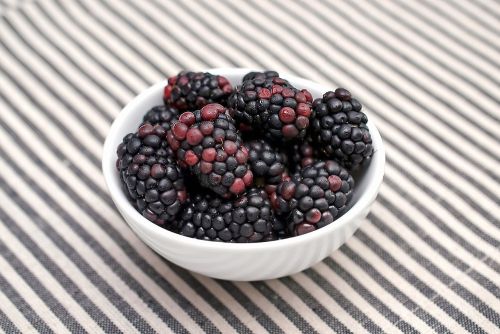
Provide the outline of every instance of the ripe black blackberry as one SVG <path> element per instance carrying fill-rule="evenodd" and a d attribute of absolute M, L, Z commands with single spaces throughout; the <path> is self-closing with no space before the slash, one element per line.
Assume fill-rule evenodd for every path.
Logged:
<path fill-rule="evenodd" d="M 211 193 L 199 194 L 194 195 L 189 201 L 182 213 L 179 226 L 179 233 L 185 236 L 205 240 L 242 243 L 265 241 L 273 240 L 275 236 L 273 228 L 275 220 L 270 203 L 265 193 L 259 189 L 253 187 L 244 195 L 234 200 L 228 200 L 222 199 Z"/>
<path fill-rule="evenodd" d="M 282 182 L 277 188 L 275 196 L 270 197 L 277 214 L 286 215 L 287 227 L 288 232 L 292 235 L 299 235 L 304 234 L 325 226 L 331 223 L 346 210 L 346 206 L 352 197 L 352 192 L 354 185 L 354 180 L 348 172 L 336 162 L 330 160 L 326 161 L 319 161 L 302 169 L 291 177 L 289 181 Z"/>
<path fill-rule="evenodd" d="M 129 197 L 138 211 L 145 217 L 151 221 L 168 229 L 172 229 L 172 224 L 187 196 L 183 177 L 169 150 L 167 141 L 165 140 L 166 130 L 160 125 L 142 124 L 136 133 L 131 133 L 124 137 L 123 142 L 118 146 L 117 153 L 118 157 L 117 168 L 121 179 Z"/>
<path fill-rule="evenodd" d="M 254 72 L 250 72 L 245 75 L 242 80 L 242 83 L 248 80 L 252 80 L 257 78 L 262 79 L 266 79 L 270 78 L 279 77 L 279 76 L 278 72 L 270 70 L 266 70 L 268 71 Z"/>
<path fill-rule="evenodd" d="M 170 130 L 171 125 L 178 117 L 179 113 L 177 109 L 171 106 L 167 105 L 160 105 L 152 108 L 147 112 L 143 118 L 143 123 L 148 123 L 152 125 L 156 125 L 158 124 L 162 126 L 167 130 Z"/>
<path fill-rule="evenodd" d="M 312 98 L 311 94 L 306 89 L 300 90 L 296 89 L 292 85 L 282 78 L 276 77 L 266 79 L 258 77 L 254 79 L 243 82 L 228 99 L 228 106 L 240 129 L 245 130 L 250 129 L 259 133 L 268 139 L 278 142 L 304 138 L 309 124 L 309 118 L 312 112 L 311 106 Z"/>
<path fill-rule="evenodd" d="M 219 104 L 210 104 L 194 112 L 189 111 L 182 114 L 167 135 L 167 140 L 170 146 L 175 152 L 181 166 L 188 167 L 198 178 L 201 185 L 210 189 L 219 195 L 226 198 L 242 194 L 253 182 L 253 175 L 248 165 L 248 151 L 243 145 L 241 138 L 235 127 L 234 121 L 229 115 L 226 108 Z"/>
<path fill-rule="evenodd" d="M 317 149 L 314 148 L 308 136 L 308 139 L 303 142 L 292 145 L 289 150 L 289 158 L 291 162 L 289 167 L 293 173 L 302 168 L 312 164 L 317 156 Z"/>
<path fill-rule="evenodd" d="M 261 138 L 260 140 L 254 140 L 247 142 L 244 144 L 248 151 L 248 162 L 254 176 L 254 178 L 262 178 L 262 183 L 266 185 L 271 185 L 280 183 L 282 179 L 282 175 L 285 171 L 286 167 L 287 159 L 286 155 L 279 149 L 274 147 Z"/>
<path fill-rule="evenodd" d="M 372 139 L 367 124 L 367 116 L 361 111 L 362 106 L 356 99 L 352 98 L 350 92 L 343 88 L 339 88 L 334 92 L 330 91 L 324 94 L 322 98 L 316 99 L 313 104 L 313 112 L 311 128 L 312 137 L 315 142 L 319 146 L 326 157 L 336 160 L 345 167 L 351 169 L 358 166 L 370 158 L 373 152 Z"/>
<path fill-rule="evenodd" d="M 198 109 L 210 103 L 220 103 L 225 105 L 229 96 L 233 90 L 232 86 L 225 77 L 208 73 L 198 72 L 182 71 L 177 76 L 169 77 L 167 86 L 164 89 L 164 94 L 163 98 L 165 103 L 176 108 L 180 111 L 193 110 Z"/>

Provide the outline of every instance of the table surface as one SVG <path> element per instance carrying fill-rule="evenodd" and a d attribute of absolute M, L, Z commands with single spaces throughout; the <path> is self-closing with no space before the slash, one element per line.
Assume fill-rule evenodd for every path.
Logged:
<path fill-rule="evenodd" d="M 431 0 L 417 1 L 360 0 L 352 1 L 250 1 L 27 1 L 0 0 L 0 333 L 102 332 L 257 333 L 401 332 L 478 333 L 500 332 L 500 158 L 500 2 L 492 0 L 458 1 Z M 281 279 L 250 283 L 219 281 L 185 271 L 160 258 L 133 234 L 116 210 L 106 190 L 100 168 L 102 144 L 113 119 L 129 100 L 148 86 L 183 69 L 201 69 L 214 67 L 244 67 L 273 69 L 307 78 L 333 88 L 344 86 L 357 95 L 380 130 L 387 149 L 386 176 L 379 195 L 362 227 L 346 244 L 321 263 L 301 273 Z"/>

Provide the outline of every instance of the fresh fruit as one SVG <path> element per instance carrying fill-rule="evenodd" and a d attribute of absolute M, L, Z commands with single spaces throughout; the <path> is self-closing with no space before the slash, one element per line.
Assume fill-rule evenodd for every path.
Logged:
<path fill-rule="evenodd" d="M 250 72 L 245 75 L 242 80 L 242 83 L 248 80 L 252 80 L 257 78 L 262 79 L 266 79 L 270 78 L 279 77 L 279 76 L 278 72 L 269 70 L 265 71 L 257 72 Z"/>
<path fill-rule="evenodd" d="M 255 178 L 262 178 L 261 183 L 267 185 L 271 185 L 280 183 L 282 179 L 282 175 L 285 171 L 286 167 L 287 156 L 278 148 L 277 149 L 261 138 L 260 140 L 254 140 L 247 142 L 244 144 L 248 151 L 249 163 L 252 172 Z"/>
<path fill-rule="evenodd" d="M 301 143 L 297 143 L 291 146 L 289 153 L 291 164 L 290 169 L 294 172 L 313 163 L 317 154 L 317 149 L 314 148 L 312 144 L 309 140 L 305 140 L 305 141 Z"/>
<path fill-rule="evenodd" d="M 367 124 L 367 116 L 361 111 L 362 106 L 358 101 L 352 97 L 350 92 L 343 88 L 339 88 L 334 92 L 330 91 L 324 94 L 322 98 L 316 99 L 313 103 L 313 112 L 311 128 L 312 138 L 327 158 L 336 160 L 346 168 L 352 169 L 358 166 L 370 158 L 373 152 L 372 139 Z"/>
<path fill-rule="evenodd" d="M 193 112 L 189 111 L 182 114 L 167 135 L 167 140 L 170 146 L 174 151 L 179 162 L 184 167 L 189 167 L 193 174 L 197 176 L 201 185 L 210 189 L 219 195 L 226 198 L 241 195 L 253 182 L 253 175 L 248 165 L 248 150 L 243 146 L 241 138 L 234 125 L 234 121 L 229 115 L 226 108 L 219 104 L 208 104 L 201 109 Z"/>
<path fill-rule="evenodd" d="M 141 214 L 152 222 L 170 229 L 181 206 L 186 200 L 187 195 L 182 174 L 173 157 L 165 139 L 166 130 L 160 125 L 142 124 L 136 133 L 131 133 L 124 137 L 123 142 L 118 146 L 117 153 L 118 157 L 117 166 L 122 183 L 134 205 Z"/>
<path fill-rule="evenodd" d="M 173 121 L 177 120 L 179 113 L 177 109 L 171 106 L 165 105 L 160 105 L 152 108 L 146 113 L 143 119 L 143 123 L 148 123 L 152 125 L 156 125 L 158 124 L 162 126 L 167 130 L 170 130 L 171 125 Z"/>
<path fill-rule="evenodd" d="M 206 105 L 212 103 L 220 103 L 226 105 L 227 99 L 233 90 L 231 84 L 225 77 L 208 73 L 198 72 L 182 71 L 176 76 L 170 77 L 167 84 L 164 89 L 164 93 L 163 98 L 165 103 L 176 108 L 180 111 L 193 110 L 201 108 Z"/>
<path fill-rule="evenodd" d="M 344 212 L 352 196 L 352 192 L 354 185 L 354 180 L 347 170 L 340 166 L 337 162 L 331 161 L 320 161 L 303 168 L 292 176 L 290 180 L 282 182 L 276 189 L 276 194 L 271 195 L 271 200 L 276 211 L 280 214 L 286 217 L 288 233 L 292 235 L 299 235 L 311 232 L 332 223 L 338 216 Z"/>
<path fill-rule="evenodd" d="M 269 201 L 266 195 L 262 190 L 256 188 L 252 188 L 247 191 L 245 195 L 233 200 L 222 199 L 211 193 L 199 194 L 194 195 L 189 201 L 181 216 L 179 227 L 179 234 L 189 237 L 206 240 L 243 243 L 265 241 L 273 240 L 275 238 L 273 227 L 275 223 L 275 218 Z"/>
<path fill-rule="evenodd" d="M 235 119 L 239 127 L 245 130 L 252 129 L 268 139 L 278 142 L 288 141 L 294 139 L 301 139 L 305 137 L 306 131 L 309 126 L 312 111 L 311 107 L 312 97 L 310 93 L 306 89 L 299 90 L 295 88 L 284 79 L 277 77 L 269 78 L 265 79 L 258 77 L 255 79 L 244 81 L 229 98 L 228 104 L 231 114 Z"/>

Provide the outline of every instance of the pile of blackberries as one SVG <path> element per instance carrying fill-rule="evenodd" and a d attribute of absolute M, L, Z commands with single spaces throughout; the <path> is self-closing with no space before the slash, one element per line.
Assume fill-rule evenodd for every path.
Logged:
<path fill-rule="evenodd" d="M 228 242 L 257 242 L 274 240 L 308 233 L 331 223 L 347 209 L 352 195 L 354 180 L 350 172 L 369 160 L 373 151 L 366 115 L 361 111 L 361 104 L 344 88 L 327 92 L 315 101 L 308 90 L 295 87 L 274 71 L 252 72 L 245 75 L 241 84 L 234 88 L 225 77 L 208 73 L 184 71 L 169 79 L 163 94 L 164 104 L 145 111 L 143 122 L 136 131 L 125 136 L 117 149 L 117 167 L 124 190 L 134 207 L 147 219 L 175 233 L 198 239 Z"/>

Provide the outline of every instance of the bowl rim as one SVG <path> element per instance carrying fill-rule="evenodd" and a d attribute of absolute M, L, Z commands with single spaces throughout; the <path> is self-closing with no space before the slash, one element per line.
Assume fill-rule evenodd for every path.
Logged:
<path fill-rule="evenodd" d="M 360 212 L 369 207 L 377 195 L 383 179 L 385 164 L 385 148 L 379 132 L 374 123 L 369 111 L 363 110 L 369 117 L 367 125 L 371 133 L 374 152 L 370 162 L 370 169 L 374 168 L 373 177 L 368 180 L 368 186 L 351 208 L 347 211 L 333 223 L 313 232 L 289 238 L 257 243 L 232 243 L 216 242 L 186 237 L 167 230 L 153 223 L 145 218 L 134 208 L 125 195 L 117 178 L 113 176 L 116 171 L 116 147 L 122 140 L 121 130 L 127 122 L 127 118 L 139 107 L 148 96 L 155 94 L 163 89 L 168 80 L 164 79 L 146 89 L 134 97 L 120 112 L 113 122 L 109 130 L 104 143 L 102 157 L 102 169 L 106 185 L 113 201 L 121 214 L 130 217 L 141 228 L 152 234 L 158 234 L 167 241 L 183 244 L 187 247 L 218 249 L 224 249 L 233 251 L 264 250 L 274 248 L 288 247 L 300 244 L 312 242 L 327 234 L 332 233 L 358 216 Z M 326 92 L 329 88 L 309 80 L 284 73 L 279 75 L 293 82 L 295 86 L 307 89 L 311 88 Z M 258 69 L 244 68 L 213 68 L 202 71 L 220 75 L 237 75 L 242 76 L 251 71 L 263 71 Z M 133 226 L 125 219 L 131 228 Z"/>

